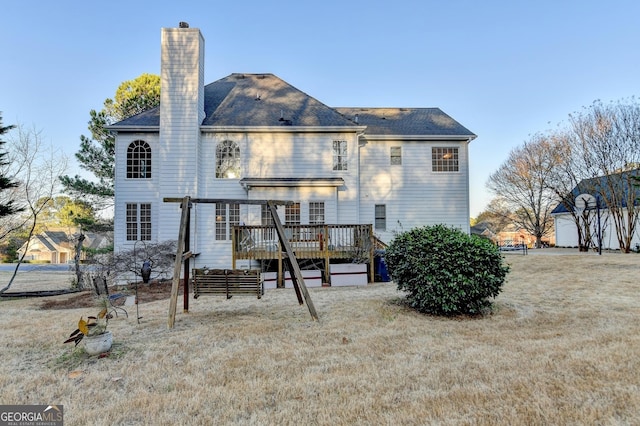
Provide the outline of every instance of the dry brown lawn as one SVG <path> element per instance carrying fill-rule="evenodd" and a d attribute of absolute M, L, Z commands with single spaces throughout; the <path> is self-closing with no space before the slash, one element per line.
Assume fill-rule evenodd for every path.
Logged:
<path fill-rule="evenodd" d="M 168 299 L 139 304 L 141 323 L 136 322 L 134 307 L 128 320 L 119 317 L 109 322 L 116 342 L 108 358 L 87 357 L 82 350 L 61 344 L 80 317 L 93 313 L 88 308 L 42 309 L 43 299 L 0 301 L 1 349 L 0 376 L 1 404 L 63 404 L 66 425 L 169 425 L 232 424 L 280 425 L 404 425 L 425 424 L 480 425 L 629 425 L 640 424 L 640 302 L 638 278 L 640 255 L 606 254 L 602 256 L 545 250 L 526 255 L 506 254 L 512 270 L 492 314 L 481 318 L 439 318 L 414 313 L 400 302 L 402 296 L 391 283 L 362 287 L 309 289 L 321 320 L 313 323 L 305 306 L 298 306 L 293 290 L 269 290 L 263 299 L 203 297 L 191 302 L 189 314 L 182 313 L 180 298 L 175 328 L 167 329 Z"/>

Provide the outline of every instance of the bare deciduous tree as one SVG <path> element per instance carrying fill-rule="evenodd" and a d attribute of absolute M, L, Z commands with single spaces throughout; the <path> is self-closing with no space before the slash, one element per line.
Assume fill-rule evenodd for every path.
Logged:
<path fill-rule="evenodd" d="M 580 251 L 587 251 L 592 244 L 593 239 L 591 233 L 593 222 L 595 215 L 591 215 L 592 210 L 580 208 L 576 205 L 577 197 L 585 192 L 592 195 L 594 189 L 589 187 L 583 179 L 586 172 L 580 156 L 574 155 L 576 138 L 574 134 L 566 130 L 558 130 L 549 133 L 548 138 L 553 139 L 560 156 L 559 161 L 548 181 L 548 188 L 554 192 L 560 203 L 571 216 L 577 230 L 578 246 Z"/>
<path fill-rule="evenodd" d="M 46 204 L 41 201 L 51 199 L 56 195 L 59 184 L 59 176 L 66 172 L 67 166 L 67 160 L 65 156 L 51 147 L 44 144 L 41 131 L 34 129 L 28 129 L 21 125 L 17 125 L 15 131 L 8 140 L 9 175 L 14 176 L 18 185 L 14 188 L 11 195 L 18 205 L 24 209 L 24 213 L 4 217 L 1 225 L 3 237 L 23 227 L 28 227 L 28 242 L 33 235 L 40 216 Z M 0 289 L 0 294 L 6 291 L 11 287 L 19 268 L 20 264 L 26 253 L 26 249 L 5 288 Z"/>
<path fill-rule="evenodd" d="M 515 220 L 513 213 L 508 208 L 503 198 L 497 197 L 492 199 L 486 207 L 485 210 L 480 213 L 476 219 L 478 224 L 487 224 L 492 232 L 498 233 L 502 231 Z"/>
<path fill-rule="evenodd" d="M 558 202 L 556 194 L 549 189 L 549 182 L 553 175 L 554 169 L 561 160 L 562 154 L 558 149 L 557 142 L 553 139 L 541 134 L 536 134 L 521 146 L 512 150 L 507 159 L 489 178 L 486 186 L 504 201 L 510 211 L 514 212 L 515 223 L 536 237 L 536 247 L 542 247 L 542 238 L 552 230 L 553 223 L 550 213 Z"/>
<path fill-rule="evenodd" d="M 572 151 L 582 167 L 584 176 L 593 180 L 595 193 L 603 203 L 614 225 L 620 249 L 624 252 L 629 252 L 640 214 L 640 209 L 636 201 L 638 195 L 633 186 L 633 177 L 638 175 L 638 164 L 640 164 L 640 105 L 634 98 L 609 104 L 594 103 L 583 111 L 570 116 L 571 128 L 575 136 Z"/>

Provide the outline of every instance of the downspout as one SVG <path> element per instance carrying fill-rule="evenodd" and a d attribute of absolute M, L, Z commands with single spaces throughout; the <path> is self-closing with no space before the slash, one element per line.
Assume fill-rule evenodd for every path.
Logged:
<path fill-rule="evenodd" d="M 361 137 L 364 136 L 364 131 L 356 134 L 357 144 L 358 148 L 357 157 L 358 155 L 357 162 L 357 172 L 358 176 L 357 183 L 357 199 L 356 203 L 357 219 L 357 223 L 360 223 L 361 219 L 360 204 L 361 206 L 361 157 L 360 152 L 361 148 L 367 144 L 366 140 L 361 141 Z"/>
<path fill-rule="evenodd" d="M 476 138 L 475 134 L 467 139 L 466 152 L 467 159 L 466 164 L 466 193 L 467 191 L 466 200 L 467 214 L 466 223 L 467 229 L 468 234 L 471 234 L 470 215 L 470 154 L 469 156 L 470 151 L 469 146 L 472 140 Z"/>

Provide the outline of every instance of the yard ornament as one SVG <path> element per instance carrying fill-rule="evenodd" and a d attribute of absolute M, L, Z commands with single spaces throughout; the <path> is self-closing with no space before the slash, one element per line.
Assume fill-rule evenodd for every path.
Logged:
<path fill-rule="evenodd" d="M 143 278 L 143 283 L 149 283 L 151 271 L 151 267 L 150 262 L 149 260 L 145 260 L 143 263 L 141 270 L 142 280 Z"/>

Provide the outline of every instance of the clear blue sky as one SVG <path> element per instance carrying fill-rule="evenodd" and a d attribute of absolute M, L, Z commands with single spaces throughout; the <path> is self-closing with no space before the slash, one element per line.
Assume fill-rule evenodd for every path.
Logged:
<path fill-rule="evenodd" d="M 234 2 L 206 1 L 141 2 L 137 1 L 7 1 L 2 4 L 0 19 L 0 106 L 4 125 L 21 124 L 43 130 L 44 140 L 62 149 L 70 158 L 78 150 L 80 134 L 88 135 L 89 110 L 102 108 L 103 100 L 114 95 L 119 84 L 146 72 L 160 74 L 160 29 L 185 21 L 201 30 L 206 40 L 206 84 L 234 72 L 273 73 L 329 106 L 439 107 L 479 136 L 470 147 L 471 216 L 477 215 L 491 198 L 485 187 L 488 176 L 499 167 L 510 151 L 534 134 L 566 122 L 568 115 L 599 99 L 606 102 L 640 94 L 640 4 L 637 0 L 471 1 L 396 0 L 392 1 L 326 0 L 317 2 L 248 0 Z"/>

